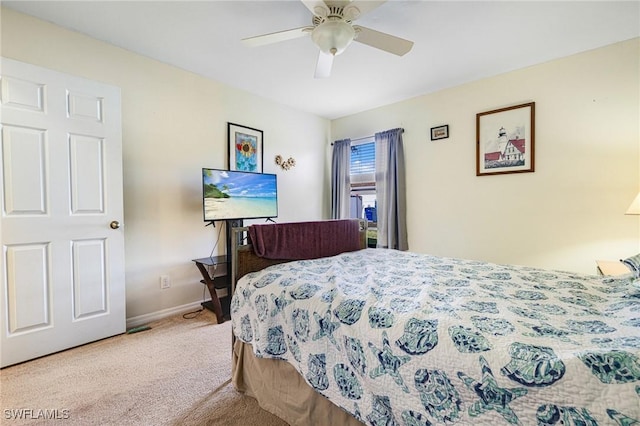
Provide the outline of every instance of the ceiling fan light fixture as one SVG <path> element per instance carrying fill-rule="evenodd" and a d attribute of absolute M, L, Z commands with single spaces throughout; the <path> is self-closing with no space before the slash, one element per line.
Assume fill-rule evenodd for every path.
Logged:
<path fill-rule="evenodd" d="M 340 55 L 353 40 L 355 36 L 355 31 L 352 25 L 341 20 L 328 20 L 318 25 L 312 32 L 311 37 L 314 43 L 319 47 L 322 52 L 334 55 Z"/>

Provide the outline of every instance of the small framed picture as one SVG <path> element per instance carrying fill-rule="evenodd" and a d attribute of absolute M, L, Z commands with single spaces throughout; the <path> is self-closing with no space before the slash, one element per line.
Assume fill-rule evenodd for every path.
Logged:
<path fill-rule="evenodd" d="M 447 125 L 444 125 L 440 126 L 431 128 L 431 140 L 435 140 L 448 138 L 449 136 L 449 126 Z"/>
<path fill-rule="evenodd" d="M 476 114 L 476 176 L 499 174 L 534 172 L 535 113 L 535 102 L 523 104 L 484 112 Z"/>
<path fill-rule="evenodd" d="M 228 123 L 228 148 L 229 152 L 228 167 L 229 170 L 261 173 L 263 169 L 263 131 L 233 123 Z"/>

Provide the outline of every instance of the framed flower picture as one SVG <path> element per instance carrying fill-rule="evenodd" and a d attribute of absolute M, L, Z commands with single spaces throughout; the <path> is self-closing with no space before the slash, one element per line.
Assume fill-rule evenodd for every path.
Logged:
<path fill-rule="evenodd" d="M 228 123 L 228 144 L 229 154 L 228 169 L 240 171 L 261 173 L 263 166 L 263 131 L 233 123 Z"/>

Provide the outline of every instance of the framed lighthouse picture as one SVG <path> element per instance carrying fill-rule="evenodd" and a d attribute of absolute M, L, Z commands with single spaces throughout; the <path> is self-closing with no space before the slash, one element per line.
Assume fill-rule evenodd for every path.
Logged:
<path fill-rule="evenodd" d="M 535 102 L 502 108 L 476 114 L 476 176 L 500 174 L 534 172 L 535 112 Z"/>

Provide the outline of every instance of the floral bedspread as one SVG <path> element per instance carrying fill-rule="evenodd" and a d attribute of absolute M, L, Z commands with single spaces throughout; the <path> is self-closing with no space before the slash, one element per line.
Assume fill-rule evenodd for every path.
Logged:
<path fill-rule="evenodd" d="M 367 425 L 423 425 L 438 424 L 483 425 L 517 424 L 528 425 L 640 425 L 640 295 L 635 294 L 630 276 L 611 278 L 488 263 L 380 249 L 368 249 L 332 257 L 279 264 L 241 278 L 232 301 L 232 319 L 235 336 L 252 346 L 256 356 L 283 359 L 292 364 L 312 387 Z"/>

